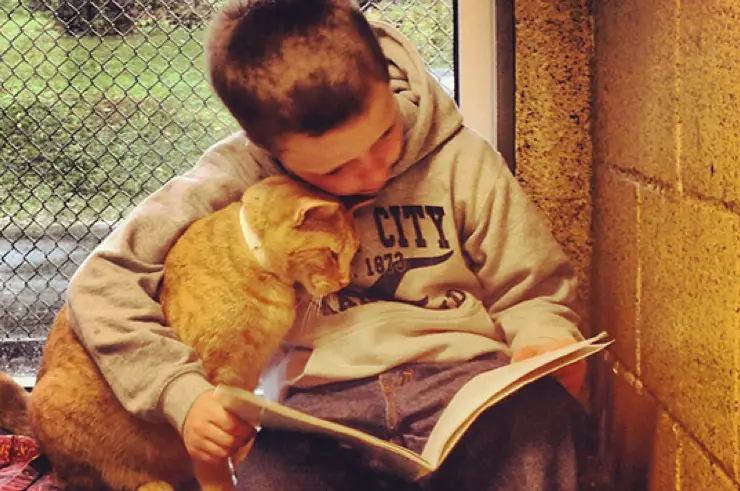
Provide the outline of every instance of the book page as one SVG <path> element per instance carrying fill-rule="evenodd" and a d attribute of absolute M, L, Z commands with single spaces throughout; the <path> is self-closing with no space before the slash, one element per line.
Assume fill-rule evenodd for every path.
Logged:
<path fill-rule="evenodd" d="M 611 343 L 596 343 L 604 336 L 599 336 L 569 346 L 480 374 L 473 378 L 457 392 L 441 415 L 430 436 L 421 456 L 435 468 L 439 466 L 472 423 L 484 411 L 520 388 L 561 368 L 592 355 L 606 347 Z"/>
<path fill-rule="evenodd" d="M 378 438 L 347 426 L 318 418 L 263 398 L 243 389 L 226 386 L 217 386 L 216 396 L 226 409 L 253 425 L 288 431 L 295 431 L 325 435 L 343 442 L 365 454 L 367 459 L 371 459 L 409 481 L 417 480 L 432 471 L 432 467 L 419 455 L 401 446 Z"/>
<path fill-rule="evenodd" d="M 319 434 L 334 438 L 365 454 L 367 459 L 375 461 L 401 477 L 411 481 L 419 479 L 437 468 L 476 418 L 486 409 L 523 386 L 573 362 L 583 359 L 605 348 L 609 343 L 597 343 L 606 337 L 604 333 L 594 338 L 483 373 L 473 378 L 457 392 L 435 426 L 421 456 L 405 448 L 344 425 L 318 418 L 263 398 L 243 389 L 221 385 L 216 388 L 216 396 L 226 409 L 253 425 L 288 431 L 295 431 Z"/>

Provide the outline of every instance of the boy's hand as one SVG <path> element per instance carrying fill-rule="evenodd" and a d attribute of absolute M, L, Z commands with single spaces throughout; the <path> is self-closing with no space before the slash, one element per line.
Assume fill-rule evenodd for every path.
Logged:
<path fill-rule="evenodd" d="M 225 459 L 249 441 L 254 435 L 255 431 L 253 427 L 229 413 L 216 398 L 213 389 L 202 394 L 196 399 L 186 417 L 183 427 L 183 438 L 186 449 L 193 459 L 211 463 Z"/>
<path fill-rule="evenodd" d="M 570 394 L 576 397 L 582 388 L 585 379 L 586 371 L 586 360 L 580 360 L 553 373 L 553 375 Z M 560 340 L 538 346 L 531 346 L 525 347 L 513 353 L 512 358 L 512 362 L 519 361 L 562 348 L 575 343 L 573 340 Z"/>

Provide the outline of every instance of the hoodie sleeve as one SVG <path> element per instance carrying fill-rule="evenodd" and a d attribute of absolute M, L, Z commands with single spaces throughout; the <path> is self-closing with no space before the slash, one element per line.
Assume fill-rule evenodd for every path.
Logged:
<path fill-rule="evenodd" d="M 460 177 L 456 185 L 466 193 L 456 198 L 457 203 L 462 203 L 463 247 L 483 289 L 483 300 L 497 329 L 503 331 L 513 352 L 529 345 L 541 345 L 556 340 L 568 339 L 581 340 L 582 336 L 578 329 L 579 317 L 576 312 L 577 279 L 573 268 L 563 251 L 552 235 L 547 222 L 527 196 L 504 162 L 502 157 L 485 142 L 468 131 L 466 136 L 472 140 L 464 146 L 467 155 L 457 163 L 464 171 L 457 170 Z"/>
<path fill-rule="evenodd" d="M 68 300 L 71 326 L 96 363 L 118 399 L 128 411 L 150 420 L 164 415 L 179 431 L 194 399 L 212 386 L 205 378 L 201 364 L 194 352 L 175 337 L 173 330 L 167 327 L 161 307 L 157 300 L 158 287 L 163 275 L 163 264 L 166 254 L 185 229 L 194 221 L 237 200 L 245 188 L 259 179 L 260 168 L 248 153 L 246 140 L 238 133 L 208 149 L 191 171 L 173 179 L 133 209 L 127 219 L 93 251 L 71 279 L 68 290 Z"/>

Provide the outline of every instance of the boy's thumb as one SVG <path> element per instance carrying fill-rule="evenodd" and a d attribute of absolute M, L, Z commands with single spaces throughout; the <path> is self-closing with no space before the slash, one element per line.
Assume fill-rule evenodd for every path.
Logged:
<path fill-rule="evenodd" d="M 538 346 L 527 346 L 513 353 L 511 360 L 512 362 L 516 362 L 524 360 L 535 356 L 541 353 Z"/>

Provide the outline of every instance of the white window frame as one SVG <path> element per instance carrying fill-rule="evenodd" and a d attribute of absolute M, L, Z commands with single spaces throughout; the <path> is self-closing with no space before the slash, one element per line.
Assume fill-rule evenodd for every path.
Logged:
<path fill-rule="evenodd" d="M 458 79 L 457 89 L 459 104 L 467 125 L 497 147 L 496 82 L 496 64 L 494 47 L 496 42 L 495 21 L 495 9 L 493 0 L 458 0 L 458 16 L 457 28 L 458 50 Z"/>

